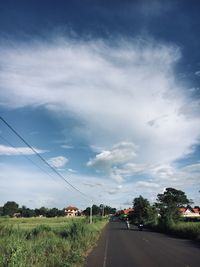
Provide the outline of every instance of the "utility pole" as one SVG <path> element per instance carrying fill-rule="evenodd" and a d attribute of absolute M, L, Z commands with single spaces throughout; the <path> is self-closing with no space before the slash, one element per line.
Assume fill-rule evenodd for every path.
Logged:
<path fill-rule="evenodd" d="M 90 224 L 92 224 L 92 203 L 91 201 L 90 210 Z"/>
<path fill-rule="evenodd" d="M 102 212 L 102 218 L 104 215 L 104 204 L 101 204 Z"/>

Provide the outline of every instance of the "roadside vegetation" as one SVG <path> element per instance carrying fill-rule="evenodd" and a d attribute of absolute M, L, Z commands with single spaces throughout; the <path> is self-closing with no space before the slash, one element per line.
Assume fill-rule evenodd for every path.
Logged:
<path fill-rule="evenodd" d="M 157 194 L 157 202 L 151 205 L 149 201 L 141 196 L 138 197 L 133 200 L 133 206 L 134 212 L 128 216 L 133 224 L 137 224 L 143 222 L 146 227 L 156 231 L 162 232 L 174 235 L 182 238 L 186 238 L 200 241 L 200 221 L 197 219 L 191 219 L 191 222 L 187 221 L 181 216 L 180 212 L 180 208 L 184 206 L 190 207 L 190 204 L 192 204 L 192 201 L 188 199 L 183 191 L 172 188 L 167 188 L 163 194 Z"/>
<path fill-rule="evenodd" d="M 200 241 L 200 222 L 178 222 L 168 226 L 165 231 L 166 232 L 173 235 L 183 238 L 186 238 L 195 240 Z M 159 228 L 158 229 L 159 231 Z"/>
<path fill-rule="evenodd" d="M 0 217 L 0 266 L 4 267 L 42 267 L 46 266 L 51 267 L 74 267 L 83 266 L 85 258 L 89 252 L 96 243 L 102 230 L 108 221 L 108 218 L 94 217 L 93 225 L 88 223 L 88 218 L 78 217 L 74 219 L 64 217 L 56 218 L 12 218 Z"/>

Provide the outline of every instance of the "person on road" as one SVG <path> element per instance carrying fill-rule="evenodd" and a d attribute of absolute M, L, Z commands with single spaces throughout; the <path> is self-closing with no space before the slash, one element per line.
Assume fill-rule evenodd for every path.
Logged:
<path fill-rule="evenodd" d="M 130 223 L 127 217 L 126 221 L 126 225 L 127 229 L 130 229 Z"/>

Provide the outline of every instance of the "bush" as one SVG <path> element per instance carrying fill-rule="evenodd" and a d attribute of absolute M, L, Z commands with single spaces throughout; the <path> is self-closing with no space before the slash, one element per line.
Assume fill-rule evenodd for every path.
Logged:
<path fill-rule="evenodd" d="M 172 222 L 166 223 L 168 222 L 163 223 L 163 222 L 161 219 L 157 225 L 149 225 L 150 228 L 155 231 L 163 232 L 169 234 L 173 234 L 171 235 L 177 236 L 181 238 L 186 238 L 194 240 L 200 241 L 200 226 L 199 222 L 186 222 L 170 223 Z"/>

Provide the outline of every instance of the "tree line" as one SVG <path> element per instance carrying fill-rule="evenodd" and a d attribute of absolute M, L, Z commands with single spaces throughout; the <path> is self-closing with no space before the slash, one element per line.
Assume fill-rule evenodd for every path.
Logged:
<path fill-rule="evenodd" d="M 129 219 L 134 223 L 138 223 L 142 222 L 147 225 L 154 226 L 158 225 L 162 228 L 168 227 L 176 223 L 181 220 L 180 208 L 184 206 L 191 207 L 190 205 L 193 203 L 192 200 L 188 199 L 186 195 L 183 191 L 172 188 L 166 188 L 165 192 L 157 195 L 157 200 L 152 206 L 147 199 L 141 196 L 134 198 L 133 202 L 133 206 L 134 212 L 129 215 Z"/>
<path fill-rule="evenodd" d="M 4 206 L 0 207 L 0 216 L 7 216 L 14 217 L 12 216 L 21 217 L 32 217 L 41 216 L 48 217 L 65 216 L 65 209 L 51 208 L 42 207 L 34 209 L 27 208 L 26 206 L 19 207 L 19 205 L 14 201 L 9 201 L 4 204 Z M 94 205 L 92 207 L 92 214 L 95 215 L 103 215 L 114 214 L 116 211 L 116 209 L 106 205 L 105 206 L 101 204 L 100 206 Z M 87 207 L 86 209 L 81 212 L 78 212 L 78 216 L 83 215 L 89 216 L 90 214 L 90 207 Z"/>

